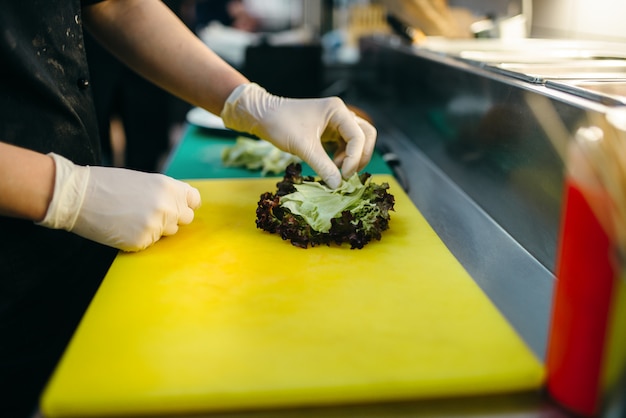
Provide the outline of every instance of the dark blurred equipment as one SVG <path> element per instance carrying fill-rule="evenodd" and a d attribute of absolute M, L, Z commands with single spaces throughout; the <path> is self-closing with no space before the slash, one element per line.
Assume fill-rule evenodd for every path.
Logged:
<path fill-rule="evenodd" d="M 169 128 L 184 118 L 188 105 L 182 105 L 180 100 L 135 73 L 114 57 L 86 32 L 85 42 L 89 64 L 91 84 L 99 127 L 99 132 L 104 162 L 105 165 L 122 165 L 128 168 L 151 172 L 159 171 L 160 162 L 169 149 Z M 123 161 L 117 164 L 114 158 L 115 149 L 113 145 L 110 126 L 112 118 L 120 118 L 124 128 Z M 174 11 L 178 13 L 184 2 L 177 0 L 170 0 L 165 2 Z"/>
<path fill-rule="evenodd" d="M 90 73 L 104 161 L 105 165 L 123 165 L 129 168 L 145 171 L 157 171 L 159 158 L 168 150 L 169 143 L 168 132 L 170 95 L 133 72 L 118 61 L 86 34 L 85 39 L 90 65 Z M 122 164 L 116 164 L 110 126 L 112 118 L 119 118 L 122 122 L 124 130 L 124 156 Z"/>
<path fill-rule="evenodd" d="M 195 2 L 196 24 L 199 26 L 203 26 L 213 21 L 217 21 L 226 26 L 231 26 L 234 20 L 232 16 L 230 16 L 227 10 L 227 5 L 230 0 L 222 0 L 218 1 L 210 0 L 199 0 Z"/>
<path fill-rule="evenodd" d="M 319 97 L 322 88 L 323 78 L 322 53 L 322 46 L 318 44 L 270 45 L 266 41 L 254 46 L 249 46 L 246 50 L 244 67 L 241 72 L 252 81 L 258 83 L 272 93 L 281 96 L 287 96 L 299 98 L 312 97 Z"/>

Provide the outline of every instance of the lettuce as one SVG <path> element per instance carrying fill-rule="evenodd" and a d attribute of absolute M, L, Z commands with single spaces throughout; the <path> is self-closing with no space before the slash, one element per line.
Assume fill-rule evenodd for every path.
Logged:
<path fill-rule="evenodd" d="M 361 182 L 356 172 L 349 180 L 343 182 L 340 187 L 334 190 L 318 182 L 312 181 L 305 181 L 301 184 L 295 185 L 297 191 L 284 196 L 280 200 L 281 207 L 288 209 L 293 214 L 301 216 L 317 232 L 328 232 L 331 227 L 331 220 L 340 216 L 344 209 L 354 213 L 365 205 L 373 205 L 361 199 L 366 187 Z"/>
<path fill-rule="evenodd" d="M 284 240 L 290 240 L 293 245 L 304 248 L 317 245 L 335 243 L 340 244 L 345 242 L 350 244 L 352 248 L 361 248 L 373 239 L 380 240 L 384 230 L 388 229 L 390 214 L 394 206 L 394 197 L 387 192 L 389 186 L 386 182 L 380 185 L 373 183 L 368 173 L 354 175 L 335 190 L 310 176 L 302 177 L 300 164 L 290 164 L 287 168 L 283 180 L 277 184 L 277 194 L 267 193 L 262 194 L 257 209 L 257 227 L 272 233 L 278 233 Z"/>
<path fill-rule="evenodd" d="M 280 150 L 272 144 L 264 140 L 258 140 L 242 136 L 236 138 L 235 145 L 222 149 L 221 159 L 224 166 L 229 167 L 244 167 L 250 170 L 260 170 L 262 175 L 266 175 L 272 173 L 278 174 L 283 173 L 286 167 L 292 163 L 299 163 L 301 160 L 296 156 Z"/>

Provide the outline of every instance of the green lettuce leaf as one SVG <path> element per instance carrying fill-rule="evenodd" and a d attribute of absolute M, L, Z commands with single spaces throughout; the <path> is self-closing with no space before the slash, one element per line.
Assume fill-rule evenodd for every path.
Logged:
<path fill-rule="evenodd" d="M 314 176 L 301 176 L 301 164 L 291 164 L 286 168 L 284 178 L 276 184 L 276 193 L 266 192 L 261 195 L 256 210 L 256 227 L 279 236 L 284 240 L 288 240 L 296 247 L 305 248 L 324 245 L 349 243 L 351 249 L 361 249 L 372 240 L 380 240 L 383 232 L 389 228 L 390 217 L 389 212 L 394 210 L 394 196 L 388 192 L 389 183 L 377 184 L 370 180 L 369 173 L 356 174 L 345 182 L 337 189 L 333 190 L 327 187 L 322 180 L 316 182 Z"/>
<path fill-rule="evenodd" d="M 292 163 L 297 163 L 301 161 L 298 157 L 289 153 L 282 151 L 269 142 L 240 136 L 236 140 L 233 146 L 224 148 L 221 155 L 222 163 L 227 167 L 244 167 L 250 170 L 260 170 L 262 175 L 266 175 L 272 173 L 278 174 L 283 172 L 288 165 Z"/>
<path fill-rule="evenodd" d="M 294 185 L 297 191 L 281 197 L 280 202 L 281 207 L 289 209 L 291 213 L 302 216 L 315 231 L 322 232 L 328 232 L 331 227 L 331 220 L 341 216 L 342 212 L 348 210 L 353 213 L 364 213 L 376 206 L 362 199 L 370 180 L 368 177 L 365 184 L 361 184 L 359 176 L 355 173 L 350 179 L 343 181 L 339 188 L 333 190 L 320 182 L 310 181 L 305 181 L 301 184 Z"/>

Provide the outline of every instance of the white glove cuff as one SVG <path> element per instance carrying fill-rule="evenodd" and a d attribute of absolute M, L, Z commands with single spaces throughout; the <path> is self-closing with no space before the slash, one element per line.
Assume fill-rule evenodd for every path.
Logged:
<path fill-rule="evenodd" d="M 227 99 L 225 103 L 225 105 L 231 104 L 235 104 L 245 89 L 255 84 L 256 83 L 245 83 L 236 87 L 231 93 Z"/>
<path fill-rule="evenodd" d="M 43 220 L 36 224 L 54 229 L 63 229 L 68 231 L 72 230 L 75 224 L 83 202 L 89 180 L 90 171 L 88 166 L 80 166 L 76 165 L 67 159 L 54 153 L 47 154 L 54 159 L 56 170 L 53 197 L 50 203 L 46 214 Z"/>
<path fill-rule="evenodd" d="M 246 83 L 238 86 L 233 90 L 227 99 L 220 115 L 226 127 L 237 131 L 255 134 L 252 130 L 255 125 L 258 124 L 258 119 L 262 116 L 263 102 L 260 98 L 268 92 L 256 83 Z"/>

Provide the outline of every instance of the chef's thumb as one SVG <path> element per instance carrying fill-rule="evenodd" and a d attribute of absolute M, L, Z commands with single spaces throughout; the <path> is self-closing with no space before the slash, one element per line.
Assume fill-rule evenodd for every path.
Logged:
<path fill-rule="evenodd" d="M 186 185 L 185 196 L 184 203 L 180 209 L 179 218 L 174 224 L 179 224 L 184 225 L 189 224 L 193 221 L 194 217 L 194 210 L 201 206 L 201 199 L 199 191 L 195 188 L 189 185 Z"/>
<path fill-rule="evenodd" d="M 190 208 L 195 210 L 201 206 L 201 197 L 199 191 L 195 188 L 191 186 L 189 186 L 187 192 L 187 203 L 189 207 Z"/>

